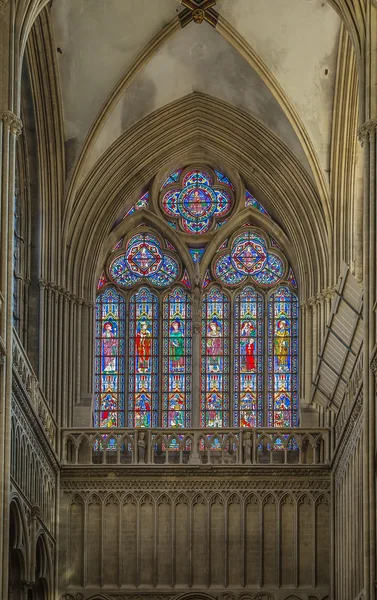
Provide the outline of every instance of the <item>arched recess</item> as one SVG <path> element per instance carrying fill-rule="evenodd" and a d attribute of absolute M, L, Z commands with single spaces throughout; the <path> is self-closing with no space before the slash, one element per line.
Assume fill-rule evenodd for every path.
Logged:
<path fill-rule="evenodd" d="M 138 192 L 161 170 L 171 170 L 177 163 L 186 164 L 197 159 L 216 165 L 219 160 L 239 172 L 243 179 L 268 200 L 297 257 L 298 277 L 303 281 L 302 298 L 308 297 L 322 290 L 331 278 L 328 259 L 330 222 L 311 179 L 287 147 L 258 121 L 224 102 L 199 94 L 193 94 L 158 111 L 144 119 L 119 138 L 106 153 L 85 180 L 75 199 L 75 204 L 66 229 L 65 246 L 69 249 L 66 264 L 67 287 L 85 299 L 93 300 L 99 258 L 107 245 L 109 233 L 120 211 L 133 203 Z"/>
<path fill-rule="evenodd" d="M 23 591 L 22 582 L 28 579 L 28 572 L 29 550 L 26 520 L 22 507 L 17 498 L 14 498 L 11 502 L 10 507 L 9 542 L 9 589 L 12 595 L 12 600 L 23 600 Z"/>
<path fill-rule="evenodd" d="M 33 600 L 49 600 L 52 588 L 52 563 L 48 543 L 44 533 L 41 533 L 37 540 L 36 546 L 35 569 L 35 579 L 34 596 Z"/>

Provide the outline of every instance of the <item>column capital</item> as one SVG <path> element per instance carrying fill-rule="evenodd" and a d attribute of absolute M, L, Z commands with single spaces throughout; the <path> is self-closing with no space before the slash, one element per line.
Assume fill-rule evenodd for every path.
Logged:
<path fill-rule="evenodd" d="M 21 119 L 10 110 L 6 110 L 1 112 L 1 119 L 6 127 L 16 136 L 20 135 L 22 130 L 23 126 Z M 0 9 L 1 7 L 1 0 L 0 1 Z"/>
<path fill-rule="evenodd" d="M 0 0 L 0 10 L 1 12 L 2 8 L 4 8 L 7 3 L 7 0 Z"/>
<path fill-rule="evenodd" d="M 361 144 L 361 146 L 363 146 L 365 142 L 369 140 L 371 134 L 376 130 L 377 126 L 377 120 L 375 119 L 371 119 L 367 121 L 358 129 L 358 137 L 359 141 Z"/>

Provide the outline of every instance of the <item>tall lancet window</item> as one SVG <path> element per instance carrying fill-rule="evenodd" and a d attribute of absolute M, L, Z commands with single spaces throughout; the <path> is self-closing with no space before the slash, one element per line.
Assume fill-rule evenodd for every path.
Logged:
<path fill-rule="evenodd" d="M 268 305 L 268 427 L 275 427 L 296 426 L 298 421 L 298 300 L 296 295 L 285 286 L 280 286 L 270 297 Z"/>
<path fill-rule="evenodd" d="M 96 305 L 96 355 L 95 402 L 94 424 L 98 427 L 124 427 L 124 360 L 125 304 L 123 296 L 112 287 L 108 287 L 105 291 L 98 295 Z"/>
<path fill-rule="evenodd" d="M 129 427 L 149 427 L 158 425 L 158 328 L 158 299 L 156 295 L 144 286 L 130 298 L 129 327 L 129 399 L 128 403 L 129 409 Z"/>
<path fill-rule="evenodd" d="M 229 301 L 226 295 L 220 291 L 217 287 L 213 287 L 208 293 L 204 294 L 202 317 L 202 345 L 201 368 L 201 426 L 206 427 L 221 427 L 229 425 Z"/>
<path fill-rule="evenodd" d="M 189 294 L 181 288 L 177 286 L 164 298 L 163 320 L 163 426 L 176 428 L 189 427 L 191 423 L 192 359 L 191 302 Z"/>
<path fill-rule="evenodd" d="M 234 307 L 234 374 L 233 378 L 234 386 L 234 423 L 242 427 L 255 427 L 263 425 L 263 401 L 264 383 L 263 379 L 264 367 L 263 361 L 264 355 L 264 306 L 263 297 L 250 286 L 248 286 L 235 296 Z"/>

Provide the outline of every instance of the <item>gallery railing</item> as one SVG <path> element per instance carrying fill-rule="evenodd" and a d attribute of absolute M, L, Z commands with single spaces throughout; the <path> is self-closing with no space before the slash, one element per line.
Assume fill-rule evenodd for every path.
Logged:
<path fill-rule="evenodd" d="M 13 370 L 23 390 L 23 391 L 43 428 L 52 447 L 56 450 L 57 434 L 57 425 L 51 410 L 43 393 L 39 386 L 39 383 L 24 349 L 15 332 L 13 338 Z"/>
<path fill-rule="evenodd" d="M 314 429 L 287 428 L 283 429 L 260 428 L 256 429 L 106 429 L 90 428 L 86 429 L 71 428 L 62 430 L 62 465 L 158 466 L 195 465 L 245 466 L 250 465 L 329 465 L 331 458 L 331 430 L 326 428 Z"/>

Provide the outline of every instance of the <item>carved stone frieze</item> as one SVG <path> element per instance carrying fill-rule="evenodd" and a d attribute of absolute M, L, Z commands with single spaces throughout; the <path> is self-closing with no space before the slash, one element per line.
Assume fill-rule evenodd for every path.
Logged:
<path fill-rule="evenodd" d="M 122 493 L 128 491 L 153 491 L 160 493 L 164 491 L 171 493 L 185 491 L 205 491 L 209 492 L 218 491 L 224 493 L 258 491 L 295 491 L 299 492 L 306 491 L 329 491 L 331 486 L 330 481 L 330 474 L 328 470 L 320 477 L 313 474 L 301 479 L 291 475 L 277 479 L 267 474 L 261 478 L 248 478 L 243 480 L 235 479 L 206 479 L 190 478 L 185 479 L 167 478 L 125 478 L 121 480 L 112 478 L 98 478 L 97 472 L 97 479 L 88 479 L 83 476 L 82 470 L 80 475 L 69 470 L 70 476 L 62 472 L 61 489 L 68 494 L 79 491 L 85 492 L 98 491 L 112 491 Z"/>
<path fill-rule="evenodd" d="M 252 591 L 237 593 L 232 592 L 198 591 L 192 592 L 176 593 L 178 592 L 167 593 L 141 592 L 137 593 L 133 592 L 126 593 L 109 591 L 95 595 L 92 591 L 86 594 L 78 593 L 65 593 L 61 596 L 61 600 L 145 600 L 308 600 L 329 600 L 328 595 L 323 596 L 323 594 L 316 595 L 312 595 L 294 590 L 293 594 L 287 590 L 273 593 L 268 591 L 264 591 L 252 592 Z M 362 600 L 363 595 L 359 595 L 356 600 Z"/>

